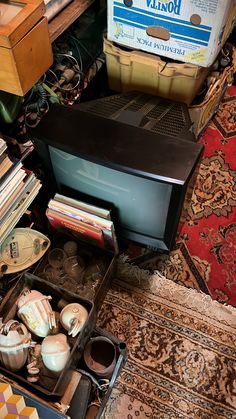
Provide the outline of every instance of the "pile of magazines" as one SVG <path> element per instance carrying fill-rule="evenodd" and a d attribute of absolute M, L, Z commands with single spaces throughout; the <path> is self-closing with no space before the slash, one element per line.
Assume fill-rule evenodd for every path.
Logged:
<path fill-rule="evenodd" d="M 117 241 L 113 222 L 111 219 L 110 211 L 78 200 L 73 199 L 57 193 L 54 198 L 49 201 L 46 213 L 49 222 L 55 229 L 63 231 L 68 230 L 72 231 L 80 239 L 115 253 L 118 253 Z"/>
<path fill-rule="evenodd" d="M 6 238 L 25 212 L 36 196 L 41 187 L 41 183 L 35 176 L 33 172 L 26 169 L 23 166 L 22 160 L 11 158 L 8 154 L 7 145 L 5 141 L 0 138 L 0 217 L 0 246 Z"/>

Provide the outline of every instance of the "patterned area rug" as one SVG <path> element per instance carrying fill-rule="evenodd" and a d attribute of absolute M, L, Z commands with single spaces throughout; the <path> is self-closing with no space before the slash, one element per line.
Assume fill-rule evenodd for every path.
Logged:
<path fill-rule="evenodd" d="M 186 246 L 184 241 L 179 241 L 176 245 L 174 250 L 169 255 L 165 254 L 158 256 L 154 256 L 147 261 L 139 264 L 139 267 L 151 271 L 159 271 L 165 278 L 170 279 L 179 284 L 210 294 L 207 284 L 209 278 L 210 266 L 207 262 L 200 259 L 197 256 L 191 257 Z"/>
<path fill-rule="evenodd" d="M 184 214 L 177 238 L 177 248 L 167 257 L 159 256 L 141 266 L 155 272 L 157 268 L 168 278 L 194 288 L 200 289 L 204 292 L 209 292 L 213 299 L 230 304 L 236 307 L 236 86 L 232 86 L 228 90 L 217 113 L 203 135 L 200 140 L 205 148 L 191 202 Z"/>
<path fill-rule="evenodd" d="M 128 358 L 110 398 L 103 416 L 104 419 L 145 419 L 236 419 L 236 309 L 219 303 L 206 294 L 179 285 L 157 274 L 152 276 L 146 271 L 124 263 L 119 270 L 119 279 L 115 280 L 100 311 L 99 325 L 126 342 L 128 346 Z"/>

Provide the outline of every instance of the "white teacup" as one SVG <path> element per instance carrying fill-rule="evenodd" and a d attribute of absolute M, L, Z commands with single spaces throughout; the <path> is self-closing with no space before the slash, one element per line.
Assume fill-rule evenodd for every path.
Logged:
<path fill-rule="evenodd" d="M 65 306 L 62 310 L 60 314 L 60 321 L 63 327 L 68 331 L 68 335 L 70 335 L 74 337 L 81 331 L 88 317 L 88 312 L 86 308 L 82 305 L 78 303 L 70 303 Z"/>

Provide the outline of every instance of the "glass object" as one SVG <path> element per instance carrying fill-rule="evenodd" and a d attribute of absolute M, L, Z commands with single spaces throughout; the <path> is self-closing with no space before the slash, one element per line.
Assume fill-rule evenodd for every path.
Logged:
<path fill-rule="evenodd" d="M 58 269 L 62 268 L 63 265 L 65 260 L 66 260 L 66 254 L 63 249 L 57 248 L 55 248 L 51 250 L 48 255 L 48 261 L 51 266 L 56 269 Z"/>
<path fill-rule="evenodd" d="M 77 285 L 78 285 L 76 279 L 72 277 L 67 274 L 64 273 L 61 278 L 60 283 L 60 285 L 64 288 L 69 290 L 75 293 L 76 293 Z"/>
<path fill-rule="evenodd" d="M 85 266 L 84 262 L 83 262 L 82 258 L 76 256 L 72 256 L 65 259 L 63 267 L 64 267 L 64 271 L 70 276 L 77 279 L 82 280 L 84 274 Z"/>
<path fill-rule="evenodd" d="M 68 241 L 64 244 L 64 248 L 63 246 L 65 253 L 69 256 L 76 256 L 77 252 L 77 247 L 78 249 L 77 243 L 74 241 Z"/>
<path fill-rule="evenodd" d="M 106 270 L 105 264 L 102 260 L 95 258 L 94 258 L 88 266 L 85 271 L 84 278 L 84 282 L 92 281 L 91 282 L 102 280 Z"/>
<path fill-rule="evenodd" d="M 92 301 L 94 299 L 95 295 L 95 290 L 93 288 L 86 285 L 86 286 L 82 284 L 79 284 L 76 291 L 80 296 L 84 298 Z"/>
<path fill-rule="evenodd" d="M 48 281 L 52 283 L 56 284 L 60 286 L 63 284 L 64 280 L 64 273 L 62 269 L 57 269 L 53 267 L 49 264 L 47 264 L 44 268 L 43 272 L 39 274 L 39 276 Z"/>

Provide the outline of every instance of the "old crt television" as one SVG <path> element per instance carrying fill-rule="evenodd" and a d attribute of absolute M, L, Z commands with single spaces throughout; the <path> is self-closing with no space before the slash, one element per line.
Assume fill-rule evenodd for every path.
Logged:
<path fill-rule="evenodd" d="M 54 180 L 53 190 L 69 196 L 108 208 L 112 208 L 116 231 L 119 240 L 123 243 L 128 240 L 162 251 L 169 251 L 173 246 L 183 204 L 189 185 L 195 174 L 202 151 L 202 145 L 195 143 L 190 130 L 191 123 L 186 105 L 147 95 L 133 92 L 126 94 L 120 94 L 79 104 L 75 107 L 53 105 L 33 131 L 33 143 L 47 170 L 47 174 Z"/>

